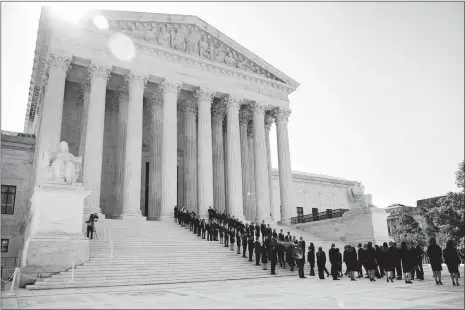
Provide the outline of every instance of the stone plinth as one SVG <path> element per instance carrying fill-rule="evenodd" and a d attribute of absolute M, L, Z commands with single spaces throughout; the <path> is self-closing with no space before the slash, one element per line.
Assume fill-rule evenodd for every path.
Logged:
<path fill-rule="evenodd" d="M 89 257 L 89 240 L 82 234 L 82 226 L 84 203 L 84 199 L 89 196 L 90 192 L 85 190 L 80 184 L 76 185 L 72 185 L 53 183 L 47 183 L 35 188 L 31 201 L 32 202 L 30 212 L 28 218 L 29 224 L 25 234 L 25 241 L 21 262 L 21 267 L 35 267 L 40 268 L 52 266 L 62 270 L 72 266 L 73 260 L 78 264 L 87 261 Z"/>
<path fill-rule="evenodd" d="M 353 245 L 370 241 L 376 244 L 382 245 L 382 243 L 392 240 L 388 235 L 387 222 L 387 214 L 384 209 L 373 207 L 369 208 L 359 208 L 347 211 L 342 217 L 307 223 L 297 224 L 295 227 L 300 230 L 311 233 L 317 237 L 321 238 L 325 241 L 342 242 Z"/>

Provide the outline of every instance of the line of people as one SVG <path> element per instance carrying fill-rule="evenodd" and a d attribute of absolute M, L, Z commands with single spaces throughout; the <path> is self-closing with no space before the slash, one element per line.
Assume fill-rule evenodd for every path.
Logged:
<path fill-rule="evenodd" d="M 218 241 L 233 252 L 237 246 L 237 254 L 242 254 L 245 258 L 248 250 L 249 261 L 253 261 L 254 253 L 256 266 L 262 265 L 264 270 L 268 270 L 268 262 L 271 262 L 271 274 L 276 274 L 276 267 L 279 262 L 280 267 L 285 269 L 287 264 L 293 272 L 296 266 L 299 271 L 299 278 L 305 278 L 304 269 L 306 261 L 310 266 L 310 276 L 315 276 L 315 262 L 320 280 L 331 275 L 334 280 L 338 280 L 346 274 L 352 281 L 356 281 L 355 276 L 363 278 L 363 268 L 367 277 L 372 283 L 385 276 L 387 282 L 391 282 L 395 279 L 400 280 L 405 279 L 405 283 L 412 284 L 416 274 L 418 280 L 424 280 L 423 262 L 423 250 L 414 242 L 402 242 L 399 247 L 395 242 L 385 243 L 380 247 L 369 242 L 363 245 L 359 242 L 358 249 L 350 245 L 345 245 L 343 254 L 333 243 L 328 252 L 328 258 L 331 265 L 331 273 L 326 269 L 327 255 L 320 246 L 316 252 L 313 242 L 309 245 L 307 255 L 305 255 L 306 243 L 301 236 L 298 241 L 296 236 L 291 236 L 290 231 L 285 235 L 282 229 L 278 232 L 263 221 L 261 224 L 246 224 L 234 217 L 224 212 L 219 212 L 213 208 L 208 209 L 209 219 L 205 220 L 193 212 L 189 212 L 184 208 L 174 207 L 174 218 L 180 225 L 189 229 L 200 237 L 209 241 Z M 427 252 L 437 285 L 442 285 L 441 274 L 443 261 L 447 265 L 454 286 L 459 284 L 458 280 L 460 276 L 458 268 L 461 261 L 459 254 L 452 241 L 447 242 L 447 247 L 443 250 L 437 245 L 435 239 L 431 238 Z M 346 264 L 346 271 L 342 272 L 342 263 Z"/>

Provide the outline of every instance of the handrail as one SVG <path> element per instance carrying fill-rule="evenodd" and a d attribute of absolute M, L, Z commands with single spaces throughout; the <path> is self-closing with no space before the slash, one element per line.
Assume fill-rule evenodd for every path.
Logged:
<path fill-rule="evenodd" d="M 342 217 L 345 212 L 349 211 L 349 209 L 334 209 L 334 210 L 319 212 L 320 213 L 309 214 L 301 216 L 293 217 L 291 219 L 291 223 L 292 225 L 296 224 L 305 223 L 324 220 L 334 218 Z"/>

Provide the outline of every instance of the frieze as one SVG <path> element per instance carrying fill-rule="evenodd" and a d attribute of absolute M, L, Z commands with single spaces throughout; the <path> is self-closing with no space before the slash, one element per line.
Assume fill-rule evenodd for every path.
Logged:
<path fill-rule="evenodd" d="M 284 82 L 226 44 L 207 32 L 192 24 L 186 24 L 147 22 L 140 22 L 119 20 L 113 20 L 110 23 L 110 29 L 120 31 L 134 37 L 144 40 L 150 44 L 154 44 L 206 59 L 257 74 L 266 78 L 282 82 Z"/>
<path fill-rule="evenodd" d="M 237 81 L 236 86 L 246 90 L 255 92 L 260 94 L 277 98 L 283 100 L 288 101 L 287 95 L 285 95 L 277 91 L 270 87 L 268 87 L 262 84 L 262 85 L 255 83 L 251 82 Z"/>

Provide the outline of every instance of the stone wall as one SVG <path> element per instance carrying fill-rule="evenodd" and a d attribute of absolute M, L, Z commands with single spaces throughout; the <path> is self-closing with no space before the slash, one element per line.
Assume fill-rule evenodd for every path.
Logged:
<path fill-rule="evenodd" d="M 360 243 L 366 243 L 369 241 L 380 245 L 384 242 L 391 240 L 388 235 L 387 223 L 386 219 L 388 215 L 384 209 L 372 207 L 370 208 L 360 208 L 351 210 L 345 213 L 342 217 L 319 221 L 294 225 L 298 229 L 310 233 L 326 241 L 341 242 L 353 245 Z"/>
<path fill-rule="evenodd" d="M 8 273 L 13 271 L 20 251 L 23 245 L 24 240 L 20 229 L 21 223 L 29 208 L 30 197 L 32 192 L 31 186 L 32 184 L 33 158 L 35 142 L 34 138 L 11 136 L 1 134 L 1 161 L 2 165 L 1 178 L 1 184 L 16 186 L 16 194 L 14 208 L 14 214 L 10 215 L 4 214 L 1 215 L 1 239 L 9 239 L 8 252 L 1 253 L 1 265 L 3 268 L 2 278 L 8 277 Z"/>

